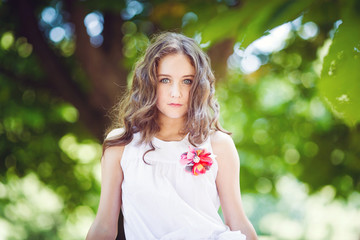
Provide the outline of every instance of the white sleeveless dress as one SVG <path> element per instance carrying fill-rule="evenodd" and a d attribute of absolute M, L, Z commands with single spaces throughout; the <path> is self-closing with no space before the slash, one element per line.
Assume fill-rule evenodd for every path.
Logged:
<path fill-rule="evenodd" d="M 144 163 L 143 156 L 150 146 L 143 144 L 139 144 L 140 134 L 136 133 L 131 143 L 125 146 L 121 161 L 124 177 L 122 185 L 122 210 L 124 217 L 124 227 L 126 240 L 175 240 L 182 239 L 197 240 L 201 239 L 228 240 L 232 239 L 243 240 L 247 238 L 239 231 L 231 231 L 223 222 L 218 213 L 220 203 L 215 181 L 218 168 L 214 153 L 210 156 L 213 160 L 212 166 L 205 173 L 196 176 L 185 170 L 185 166 L 180 163 L 181 154 L 189 151 L 190 144 L 187 137 L 180 141 L 163 141 L 157 138 L 152 141 L 156 151 L 151 151 L 146 154 L 144 159 L 148 164 Z M 203 148 L 212 153 L 210 138 L 198 148 Z M 108 138 L 122 133 L 123 129 L 116 129 L 109 133 Z"/>

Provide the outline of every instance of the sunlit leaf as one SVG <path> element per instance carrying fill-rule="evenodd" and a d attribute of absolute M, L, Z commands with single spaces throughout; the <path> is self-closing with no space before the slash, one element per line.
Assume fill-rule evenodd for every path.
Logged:
<path fill-rule="evenodd" d="M 301 15 L 313 2 L 313 0 L 297 1 L 278 0 L 270 1 L 262 0 L 260 1 L 247 1 L 240 7 L 219 13 L 209 21 L 207 19 L 200 21 L 198 25 L 202 34 L 202 42 L 205 43 L 209 41 L 213 43 L 225 38 L 233 38 L 242 43 L 241 47 L 245 48 L 252 42 L 263 35 L 267 31 L 286 22 L 292 21 Z"/>
<path fill-rule="evenodd" d="M 334 114 L 341 118 L 350 126 L 354 126 L 360 119 L 360 110 L 358 106 L 360 102 L 360 86 L 359 82 L 360 78 L 360 30 L 359 32 L 360 19 L 358 15 L 349 8 L 343 15 L 343 22 L 339 27 L 335 35 L 328 54 L 325 58 L 321 75 L 321 79 L 318 85 L 320 93 L 330 107 Z"/>

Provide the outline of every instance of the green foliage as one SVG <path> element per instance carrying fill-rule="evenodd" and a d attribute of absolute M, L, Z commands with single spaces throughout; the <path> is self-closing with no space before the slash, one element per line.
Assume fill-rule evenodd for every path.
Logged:
<path fill-rule="evenodd" d="M 360 101 L 359 91 L 360 92 L 359 80 L 360 72 L 360 32 L 357 30 L 360 23 L 359 12 L 359 1 L 358 3 L 350 5 L 343 9 L 342 18 L 343 23 L 340 25 L 335 34 L 328 54 L 325 58 L 323 67 L 321 80 L 318 85 L 320 93 L 329 105 L 334 114 L 345 121 L 351 127 L 355 126 L 360 120 L 360 110 L 358 105 Z"/>
<path fill-rule="evenodd" d="M 77 111 L 71 106 L 43 91 L 30 88 L 18 89 L 16 85 L 9 82 L 5 77 L 0 77 L 0 102 L 1 106 L 0 117 L 0 154 L 1 162 L 0 193 L 1 217 L 7 219 L 8 227 L 2 226 L 4 234 L 8 234 L 9 239 L 58 239 L 56 235 L 62 235 L 61 239 L 68 239 L 72 234 L 69 227 L 65 227 L 66 219 L 63 214 L 70 217 L 81 206 L 90 206 L 96 209 L 99 186 L 99 177 L 97 172 L 101 150 L 97 141 L 90 137 L 83 127 L 79 124 L 73 125 L 77 120 Z M 77 136 L 83 136 L 83 140 L 72 137 L 71 133 Z M 75 218 L 72 223 L 76 224 Z M 57 226 L 62 226 L 63 230 Z"/>
<path fill-rule="evenodd" d="M 120 34 L 115 50 L 105 48 L 109 41 L 104 34 L 104 45 L 95 50 L 122 55 L 121 61 L 115 61 L 114 65 L 125 68 L 129 73 L 121 71 L 121 77 L 129 79 L 134 62 L 143 52 L 151 35 L 162 30 L 177 30 L 201 39 L 207 50 L 223 52 L 223 49 L 213 49 L 213 45 L 232 39 L 230 50 L 242 51 L 254 41 L 273 28 L 302 16 L 302 21 L 298 29 L 293 25 L 290 32 L 281 49 L 270 53 L 254 52 L 263 64 L 260 69 L 250 74 L 244 74 L 238 66 L 233 68 L 228 63 L 226 79 L 217 83 L 217 94 L 221 107 L 221 121 L 224 127 L 232 132 L 241 160 L 241 187 L 245 197 L 256 204 L 250 217 L 260 234 L 270 234 L 267 215 L 275 210 L 297 219 L 302 218 L 300 209 L 294 210 L 282 202 L 277 205 L 278 198 L 283 198 L 286 194 L 281 186 L 296 180 L 302 191 L 316 196 L 326 191 L 329 196 L 356 202 L 360 190 L 359 165 L 360 147 L 359 110 L 359 64 L 360 34 L 358 30 L 359 22 L 359 1 L 290 1 L 286 0 L 264 1 L 160 1 L 141 1 L 143 11 L 129 19 L 121 19 L 119 13 L 125 11 L 129 2 L 117 1 L 83 1 L 80 5 L 88 12 L 98 11 L 115 14 L 118 24 L 115 32 Z M 100 192 L 100 172 L 99 161 L 101 153 L 100 140 L 94 138 L 89 127 L 83 121 L 80 108 L 65 100 L 56 87 L 50 84 L 49 78 L 56 76 L 47 74 L 43 63 L 36 54 L 37 45 L 25 37 L 17 16 L 12 14 L 10 1 L 0 2 L 0 159 L 0 229 L 5 229 L 8 239 L 83 239 L 96 211 Z M 48 1 L 34 1 L 36 16 L 49 48 L 59 57 L 58 61 L 91 104 L 94 98 L 90 90 L 94 88 L 82 60 L 74 54 L 77 48 L 74 34 L 57 43 L 49 41 L 49 32 L 55 27 L 70 22 L 69 13 L 63 9 L 64 1 L 59 0 L 50 2 L 58 15 L 52 24 L 44 24 L 40 19 L 42 10 L 50 5 Z M 307 23 L 317 28 L 317 34 L 309 38 L 303 37 Z M 337 28 L 333 27 L 334 23 L 341 18 L 342 24 Z M 224 65 L 232 59 L 227 56 L 223 59 Z M 300 233 L 296 239 L 305 238 L 305 233 Z M 104 70 L 103 84 L 107 81 Z"/>
<path fill-rule="evenodd" d="M 291 21 L 298 17 L 314 2 L 310 0 L 300 1 L 290 1 L 284 0 L 268 1 L 262 0 L 260 1 L 244 1 L 241 6 L 228 9 L 224 6 L 215 11 L 213 6 L 208 6 L 208 11 L 212 11 L 215 16 L 210 18 L 210 22 L 207 17 L 201 19 L 201 16 L 205 14 L 200 12 L 200 18 L 199 22 L 194 25 L 186 25 L 184 29 L 185 33 L 189 35 L 193 35 L 197 32 L 201 32 L 202 40 L 203 44 L 209 42 L 214 43 L 226 38 L 232 38 L 241 43 L 241 47 L 246 48 L 248 45 L 261 36 L 267 31 L 286 22 Z"/>

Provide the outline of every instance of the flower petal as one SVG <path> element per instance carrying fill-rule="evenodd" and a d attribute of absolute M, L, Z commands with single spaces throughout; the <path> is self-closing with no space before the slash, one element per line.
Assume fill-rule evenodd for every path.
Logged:
<path fill-rule="evenodd" d="M 205 158 L 201 158 L 200 161 L 201 164 L 205 164 L 211 166 L 213 164 L 213 160 L 209 157 Z"/>
<path fill-rule="evenodd" d="M 185 171 L 192 173 L 193 169 L 193 166 L 185 166 Z"/>
<path fill-rule="evenodd" d="M 210 168 L 213 163 L 213 159 L 209 156 L 213 153 L 207 152 L 205 148 L 194 148 L 191 146 L 189 146 L 189 151 L 182 154 L 180 158 L 180 163 L 187 166 L 184 167 L 186 171 L 192 172 L 193 175 L 198 175 L 206 173 L 206 171 L 210 169 Z"/>
<path fill-rule="evenodd" d="M 199 157 L 206 151 L 204 149 L 198 148 L 196 150 L 197 157 L 198 155 Z"/>
<path fill-rule="evenodd" d="M 187 153 L 187 157 L 190 161 L 191 160 L 195 157 L 196 154 L 194 149 L 190 146 L 189 147 L 189 151 Z"/>
<path fill-rule="evenodd" d="M 187 159 L 187 152 L 183 153 L 181 156 L 180 163 L 184 165 L 188 163 L 188 162 L 192 160 Z"/>
<path fill-rule="evenodd" d="M 192 171 L 194 175 L 204 174 L 206 171 L 206 170 L 202 164 L 198 163 L 193 166 L 193 171 Z"/>
<path fill-rule="evenodd" d="M 202 158 L 203 157 L 210 157 L 208 156 L 212 154 L 209 152 L 204 152 L 200 155 L 198 156 Z"/>
<path fill-rule="evenodd" d="M 201 164 L 207 169 L 205 170 L 209 170 L 212 164 L 201 163 L 200 161 L 200 165 Z"/>

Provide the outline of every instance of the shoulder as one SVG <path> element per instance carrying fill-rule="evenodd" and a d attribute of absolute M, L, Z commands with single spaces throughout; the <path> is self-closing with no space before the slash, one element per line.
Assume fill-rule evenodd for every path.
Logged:
<path fill-rule="evenodd" d="M 104 152 L 101 160 L 103 164 L 108 164 L 106 163 L 112 162 L 112 164 L 120 164 L 121 159 L 124 151 L 125 146 L 109 146 L 111 147 L 106 148 Z"/>
<path fill-rule="evenodd" d="M 116 146 L 110 146 L 105 149 L 103 153 L 102 160 L 103 161 L 115 161 L 120 163 L 121 157 L 122 157 L 125 146 L 126 145 L 120 145 Z M 106 136 L 105 140 L 111 140 L 119 138 L 124 132 L 124 129 L 122 128 L 117 128 L 108 132 L 107 136 Z"/>
<path fill-rule="evenodd" d="M 233 140 L 231 136 L 223 132 L 219 131 L 215 131 L 210 134 L 210 136 L 211 144 L 213 149 L 215 150 L 216 148 L 229 147 L 233 146 L 234 144 Z"/>
<path fill-rule="evenodd" d="M 216 159 L 220 165 L 226 162 L 227 164 L 231 162 L 236 165 L 239 160 L 237 151 L 233 140 L 231 136 L 227 134 L 220 131 L 214 131 L 210 136 L 211 140 L 211 144 L 213 152 L 217 157 Z"/>

